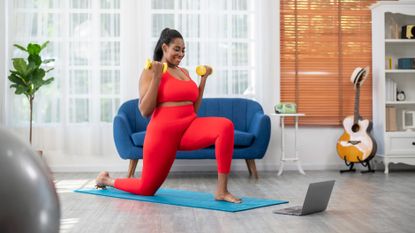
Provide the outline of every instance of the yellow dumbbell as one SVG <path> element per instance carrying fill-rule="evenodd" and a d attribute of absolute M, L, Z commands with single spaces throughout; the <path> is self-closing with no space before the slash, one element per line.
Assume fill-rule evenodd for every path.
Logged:
<path fill-rule="evenodd" d="M 150 59 L 146 59 L 146 61 L 144 69 L 148 70 L 152 68 L 152 60 Z M 163 67 L 162 72 L 164 73 L 166 72 L 168 67 L 167 64 L 168 63 L 163 63 Z"/>
<path fill-rule="evenodd" d="M 211 74 L 213 70 L 210 66 L 204 65 L 200 65 L 196 67 L 196 73 L 200 76 L 202 76 L 206 74 L 210 75 Z"/>

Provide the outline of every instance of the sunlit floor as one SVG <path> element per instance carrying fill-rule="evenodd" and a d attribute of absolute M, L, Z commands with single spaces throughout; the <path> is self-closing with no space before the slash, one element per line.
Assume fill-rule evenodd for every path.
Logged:
<path fill-rule="evenodd" d="M 261 172 L 258 180 L 248 178 L 247 172 L 232 172 L 229 187 L 231 192 L 239 196 L 248 196 L 274 199 L 289 200 L 289 204 L 268 207 L 233 213 L 127 200 L 75 193 L 72 190 L 83 187 L 93 187 L 96 173 L 55 173 L 57 191 L 60 198 L 62 216 L 61 225 L 61 232 L 87 233 L 98 232 L 181 232 L 233 232 L 238 233 L 247 232 L 251 233 L 262 232 L 403 232 L 414 232 L 415 226 L 415 171 L 398 172 L 393 170 L 388 176 L 379 171 L 373 174 L 362 174 L 358 172 L 353 174 L 340 174 L 336 171 L 307 171 L 305 177 L 294 171 L 288 171 L 277 177 L 277 172 Z M 273 214 L 273 210 L 294 205 L 301 205 L 303 201 L 309 183 L 335 178 L 336 182 L 327 211 L 311 215 L 299 217 Z M 175 188 L 206 192 L 213 192 L 216 184 L 216 173 L 196 172 L 190 173 L 172 173 L 162 187 Z M 118 173 L 113 175 L 120 177 L 126 174 Z"/>

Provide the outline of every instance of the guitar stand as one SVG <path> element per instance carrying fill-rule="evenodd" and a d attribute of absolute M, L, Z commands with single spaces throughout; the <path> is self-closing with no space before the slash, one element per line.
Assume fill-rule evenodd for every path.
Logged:
<path fill-rule="evenodd" d="M 354 162 L 352 162 L 348 163 L 346 159 L 346 156 L 344 156 L 344 161 L 347 167 L 349 167 L 349 169 L 345 170 L 340 170 L 340 173 L 349 172 L 354 172 L 357 170 L 353 168 L 354 166 Z"/>
<path fill-rule="evenodd" d="M 373 173 L 376 171 L 372 169 L 371 170 L 370 161 L 371 160 L 361 161 L 360 158 L 358 158 L 358 159 L 362 166 L 367 167 L 368 167 L 368 170 L 366 171 L 361 171 L 361 173 L 369 173 L 369 172 Z"/>
<path fill-rule="evenodd" d="M 366 171 L 361 171 L 361 173 L 373 173 L 376 171 L 372 169 L 370 165 L 370 160 L 367 160 L 363 161 L 359 159 L 361 158 L 356 158 L 358 159 L 360 164 L 364 167 L 368 167 L 368 170 Z M 353 162 L 348 163 L 346 159 L 346 156 L 344 156 L 344 161 L 347 167 L 349 167 L 349 169 L 344 170 L 340 170 L 340 173 L 349 172 L 354 172 L 357 170 L 353 168 L 355 163 Z"/>

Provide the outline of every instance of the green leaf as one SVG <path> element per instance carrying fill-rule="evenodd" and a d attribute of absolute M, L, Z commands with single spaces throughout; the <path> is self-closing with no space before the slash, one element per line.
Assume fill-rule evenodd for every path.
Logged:
<path fill-rule="evenodd" d="M 22 73 L 13 70 L 9 70 L 11 74 L 12 74 L 19 77 L 20 78 L 24 78 L 22 77 L 26 74 L 20 74 Z"/>
<path fill-rule="evenodd" d="M 14 44 L 15 47 L 23 51 L 27 52 L 27 49 L 20 45 L 16 44 Z"/>
<path fill-rule="evenodd" d="M 41 46 L 41 51 L 43 49 L 48 45 L 49 41 L 44 42 Z"/>
<path fill-rule="evenodd" d="M 21 74 L 18 72 L 13 70 L 9 70 L 9 72 L 13 74 L 17 75 Z"/>
<path fill-rule="evenodd" d="M 38 67 L 34 62 L 29 62 L 26 74 L 24 75 L 27 76 L 35 71 Z"/>
<path fill-rule="evenodd" d="M 20 85 L 16 84 L 12 84 L 11 83 L 10 88 L 16 88 Z"/>
<path fill-rule="evenodd" d="M 28 45 L 27 49 L 30 55 L 37 55 L 39 54 L 41 50 L 41 46 L 37 44 L 28 43 L 30 44 Z"/>
<path fill-rule="evenodd" d="M 42 63 L 42 61 L 40 56 L 36 54 L 36 55 L 31 54 L 30 56 L 29 54 L 28 60 L 30 64 L 31 62 L 34 63 L 38 68 Z"/>
<path fill-rule="evenodd" d="M 33 87 L 34 91 L 38 91 L 36 90 L 38 89 L 42 86 L 43 86 L 45 81 L 41 78 L 39 77 L 35 77 L 37 78 L 33 78 L 32 83 L 33 83 Z"/>
<path fill-rule="evenodd" d="M 25 94 L 25 95 L 29 94 L 27 92 L 28 88 L 27 87 L 19 86 L 16 88 L 15 94 L 19 95 L 21 94 Z"/>
<path fill-rule="evenodd" d="M 44 59 L 42 63 L 45 64 L 55 61 L 55 59 L 45 59 L 45 61 Z"/>
<path fill-rule="evenodd" d="M 8 79 L 12 82 L 19 85 L 26 85 L 26 83 L 23 79 L 19 77 L 14 74 L 10 74 L 12 75 L 8 76 Z"/>
<path fill-rule="evenodd" d="M 30 95 L 28 96 L 32 96 L 34 94 L 35 90 L 33 89 L 35 89 L 35 85 L 34 84 L 30 84 L 32 85 L 29 85 L 25 92 L 25 94 Z"/>
<path fill-rule="evenodd" d="M 47 73 L 55 69 L 54 68 L 54 67 L 50 68 L 49 69 L 45 71 Z"/>
<path fill-rule="evenodd" d="M 51 83 L 54 79 L 53 77 L 52 77 L 48 79 L 43 82 L 43 85 L 47 85 Z"/>
<path fill-rule="evenodd" d="M 22 58 L 14 58 L 13 61 L 13 66 L 17 72 L 21 73 L 22 74 L 26 74 L 27 69 L 27 65 L 26 61 Z"/>
<path fill-rule="evenodd" d="M 46 74 L 44 69 L 40 68 L 41 69 L 35 69 L 32 75 L 34 75 L 31 77 L 35 80 L 41 80 L 45 75 Z"/>

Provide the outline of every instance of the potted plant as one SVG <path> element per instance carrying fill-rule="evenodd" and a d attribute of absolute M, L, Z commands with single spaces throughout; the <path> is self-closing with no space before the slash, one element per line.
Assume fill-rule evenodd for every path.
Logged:
<path fill-rule="evenodd" d="M 8 77 L 11 83 L 10 88 L 15 88 L 15 94 L 19 95 L 24 94 L 27 98 L 29 102 L 30 108 L 30 126 L 29 141 L 32 145 L 32 121 L 33 105 L 36 92 L 43 86 L 51 83 L 54 79 L 53 77 L 46 79 L 44 79 L 47 73 L 54 69 L 53 67 L 46 70 L 42 68 L 42 65 L 49 63 L 54 61 L 54 59 L 48 59 L 42 60 L 40 53 L 44 48 L 48 45 L 49 41 L 47 41 L 41 45 L 34 43 L 29 43 L 26 48 L 20 45 L 16 44 L 14 46 L 28 54 L 27 59 L 21 58 L 12 58 L 14 70 L 10 70 L 10 74 Z"/>

